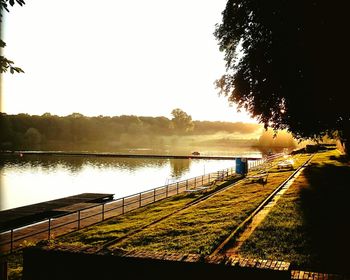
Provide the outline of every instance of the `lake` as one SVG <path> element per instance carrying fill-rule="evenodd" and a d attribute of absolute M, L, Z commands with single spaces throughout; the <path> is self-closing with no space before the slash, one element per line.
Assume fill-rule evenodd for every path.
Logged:
<path fill-rule="evenodd" d="M 87 192 L 94 193 L 113 193 L 115 199 L 148 190 L 178 181 L 183 180 L 229 168 L 235 168 L 235 160 L 177 159 L 129 158 L 74 156 L 12 155 L 1 155 L 0 160 L 0 211 L 13 208 Z M 202 155 L 261 157 L 261 153 L 256 150 L 248 149 L 232 151 L 211 151 Z"/>

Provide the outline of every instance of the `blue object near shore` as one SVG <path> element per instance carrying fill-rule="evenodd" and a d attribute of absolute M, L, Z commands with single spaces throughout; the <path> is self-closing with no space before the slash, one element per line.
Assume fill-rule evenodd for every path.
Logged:
<path fill-rule="evenodd" d="M 247 174 L 248 170 L 248 160 L 245 158 L 236 158 L 236 173 L 239 174 L 243 175 Z"/>

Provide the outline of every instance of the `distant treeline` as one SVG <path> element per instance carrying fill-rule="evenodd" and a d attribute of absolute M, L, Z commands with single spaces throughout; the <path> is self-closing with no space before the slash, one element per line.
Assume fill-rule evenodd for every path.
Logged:
<path fill-rule="evenodd" d="M 67 116 L 59 116 L 46 113 L 40 116 L 24 114 L 11 115 L 0 112 L 0 150 L 7 150 L 89 150 L 112 151 L 124 147 L 159 147 L 167 145 L 177 145 L 181 137 L 186 138 L 197 136 L 206 136 L 221 133 L 227 135 L 229 134 L 240 135 L 236 138 L 247 138 L 250 134 L 259 133 L 261 126 L 257 124 L 223 122 L 197 121 L 191 121 L 191 129 L 184 129 L 181 125 L 181 119 L 161 117 L 147 117 L 128 115 L 110 117 L 106 116 L 88 117 L 76 112 Z"/>

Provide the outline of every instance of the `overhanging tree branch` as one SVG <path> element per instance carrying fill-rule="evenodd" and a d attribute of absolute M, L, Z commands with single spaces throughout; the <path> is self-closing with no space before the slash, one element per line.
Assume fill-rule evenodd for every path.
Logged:
<path fill-rule="evenodd" d="M 1 51 L 0 60 L 0 73 L 4 73 L 9 71 L 11 74 L 18 73 L 24 73 L 24 71 L 19 67 L 14 66 L 14 62 L 13 61 L 8 59 L 4 56 L 2 55 L 3 51 L 3 49 L 6 45 L 6 44 L 1 38 L 0 41 L 0 47 Z M 3 11 L 5 11 L 9 12 L 8 5 L 12 6 L 16 3 L 20 5 L 21 6 L 22 6 L 26 3 L 22 0 L 1 0 L 0 5 L 0 22 L 2 22 Z"/>

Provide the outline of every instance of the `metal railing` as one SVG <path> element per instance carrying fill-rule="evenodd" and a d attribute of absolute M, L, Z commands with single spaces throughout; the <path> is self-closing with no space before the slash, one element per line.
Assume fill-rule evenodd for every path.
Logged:
<path fill-rule="evenodd" d="M 79 230 L 83 228 L 105 220 L 109 218 L 118 216 L 144 206 L 155 202 L 192 189 L 213 183 L 215 181 L 221 181 L 235 173 L 232 167 L 219 171 L 172 183 L 149 190 L 110 201 L 101 203 L 90 207 L 78 210 L 68 214 L 64 214 L 55 216 L 30 225 L 14 228 L 0 233 L 0 255 L 13 252 L 23 247 L 41 240 L 49 240 L 55 237 L 71 232 Z M 254 169 L 267 161 L 271 160 L 271 158 L 263 158 L 256 160 L 248 161 L 248 169 Z"/>

